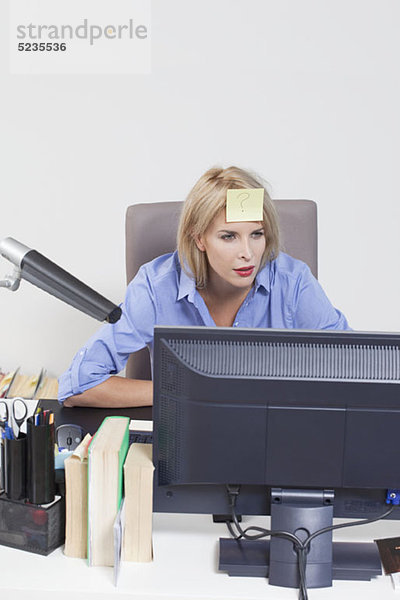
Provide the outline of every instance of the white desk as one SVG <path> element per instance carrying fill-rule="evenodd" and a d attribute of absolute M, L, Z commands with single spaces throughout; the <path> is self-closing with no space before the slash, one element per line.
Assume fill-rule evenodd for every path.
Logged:
<path fill-rule="evenodd" d="M 263 578 L 231 577 L 217 570 L 218 537 L 228 537 L 225 525 L 213 524 L 210 516 L 158 514 L 154 516 L 154 562 L 146 564 L 123 563 L 118 588 L 113 586 L 113 569 L 106 567 L 88 567 L 85 560 L 68 558 L 63 555 L 62 548 L 45 557 L 0 546 L 0 598 L 6 600 L 102 600 L 117 597 L 122 599 L 149 600 L 208 600 L 212 599 L 239 600 L 295 600 L 298 596 L 298 590 L 273 587 Z M 309 590 L 309 600 L 325 600 L 359 598 L 363 600 L 388 600 L 399 596 L 393 590 L 390 577 L 382 576 L 368 582 L 354 582 L 336 581 L 331 588 Z M 400 522 L 386 521 L 335 532 L 334 539 L 338 541 L 368 541 L 378 538 L 400 535 Z M 244 524 L 252 523 L 267 526 L 269 520 L 258 517 L 244 519 Z"/>

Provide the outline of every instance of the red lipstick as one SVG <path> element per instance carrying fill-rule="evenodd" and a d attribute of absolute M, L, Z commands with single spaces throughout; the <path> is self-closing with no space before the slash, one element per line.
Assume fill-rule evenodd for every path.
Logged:
<path fill-rule="evenodd" d="M 255 267 L 254 266 L 250 266 L 248 267 L 244 267 L 236 269 L 233 270 L 240 276 L 243 277 L 248 277 L 252 275 Z"/>

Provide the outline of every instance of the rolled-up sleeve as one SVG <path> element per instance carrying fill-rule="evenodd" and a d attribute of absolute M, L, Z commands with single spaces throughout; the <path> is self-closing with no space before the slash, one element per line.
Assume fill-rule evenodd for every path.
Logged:
<path fill-rule="evenodd" d="M 69 368 L 59 379 L 59 391 L 58 398 L 60 402 L 71 396 L 79 394 L 90 388 L 103 382 L 112 375 L 120 372 L 124 367 L 130 354 L 152 343 L 155 320 L 155 301 L 153 289 L 145 268 L 142 267 L 132 282 L 128 286 L 125 299 L 121 306 L 122 314 L 120 320 L 114 324 L 106 324 L 77 352 Z"/>

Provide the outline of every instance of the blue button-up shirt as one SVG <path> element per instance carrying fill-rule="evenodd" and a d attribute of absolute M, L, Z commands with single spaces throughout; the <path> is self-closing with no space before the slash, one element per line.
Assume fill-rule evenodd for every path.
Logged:
<path fill-rule="evenodd" d="M 203 299 L 196 289 L 194 280 L 181 269 L 177 252 L 161 256 L 141 267 L 137 275 L 128 286 L 120 320 L 116 324 L 105 324 L 75 356 L 70 367 L 59 379 L 59 400 L 63 401 L 70 396 L 78 394 L 106 380 L 110 375 L 119 373 L 124 367 L 130 354 L 148 345 L 152 357 L 153 345 L 153 330 L 155 325 L 184 326 L 216 326 Z M 254 285 L 236 314 L 233 327 L 296 329 L 350 329 L 346 319 L 340 311 L 334 308 L 306 264 L 281 252 L 276 259 L 269 263 L 257 274 Z"/>

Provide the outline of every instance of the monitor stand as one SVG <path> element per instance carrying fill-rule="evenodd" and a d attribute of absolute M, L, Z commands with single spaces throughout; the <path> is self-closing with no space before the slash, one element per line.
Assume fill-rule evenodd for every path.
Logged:
<path fill-rule="evenodd" d="M 270 585 L 297 588 L 299 584 L 297 554 L 291 541 L 273 536 L 270 540 L 237 540 L 229 538 L 221 538 L 219 548 L 219 570 L 227 571 L 230 576 L 251 576 L 268 577 Z M 368 580 L 381 574 L 381 564 L 378 551 L 374 543 L 332 542 L 332 531 L 317 536 L 311 543 L 307 557 L 306 576 L 307 588 L 330 587 L 333 579 L 352 580 Z M 332 525 L 334 492 L 330 490 L 309 490 L 271 489 L 271 530 L 288 531 L 293 533 L 303 540 L 311 533 Z"/>

